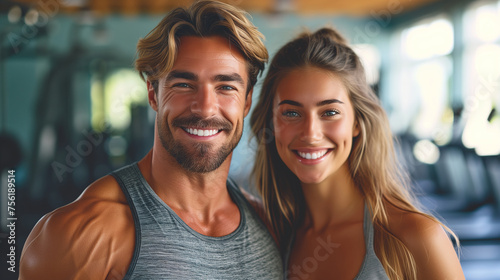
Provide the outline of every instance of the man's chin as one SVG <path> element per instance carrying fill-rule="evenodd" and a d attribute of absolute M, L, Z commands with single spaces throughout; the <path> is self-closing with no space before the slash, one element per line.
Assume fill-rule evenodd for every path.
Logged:
<path fill-rule="evenodd" d="M 189 172 L 198 173 L 206 173 L 214 171 L 220 167 L 226 160 L 238 143 L 241 137 L 239 133 L 239 137 L 235 138 L 229 143 L 220 144 L 201 142 L 193 143 L 189 143 L 174 140 L 171 134 L 166 133 L 165 135 L 160 134 L 160 139 L 162 144 L 165 149 L 177 162 L 182 168 Z"/>
<path fill-rule="evenodd" d="M 206 157 L 200 158 L 195 157 L 193 158 L 188 159 L 190 160 L 183 159 L 179 161 L 180 160 L 177 160 L 180 165 L 186 170 L 193 173 L 208 173 L 216 170 L 224 163 L 225 159 L 213 159 L 213 158 L 209 160 L 208 161 Z"/>
<path fill-rule="evenodd" d="M 197 173 L 206 173 L 211 172 L 219 168 L 224 162 L 227 158 L 231 152 L 231 150 L 222 148 L 216 149 L 204 147 L 196 147 L 194 151 L 191 146 L 191 149 L 183 149 L 170 151 L 170 153 L 182 167 L 186 170 L 190 172 Z"/>

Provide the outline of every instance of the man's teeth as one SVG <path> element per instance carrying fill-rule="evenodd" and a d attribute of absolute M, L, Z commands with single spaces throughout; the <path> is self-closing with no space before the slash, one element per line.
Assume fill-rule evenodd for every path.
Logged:
<path fill-rule="evenodd" d="M 327 152 L 327 150 L 325 150 L 320 152 L 310 153 L 298 152 L 298 153 L 302 158 L 309 159 L 316 159 L 320 158 L 326 154 Z"/>
<path fill-rule="evenodd" d="M 190 134 L 200 136 L 210 136 L 214 135 L 218 133 L 218 130 L 207 130 L 197 129 L 189 128 L 184 130 Z"/>

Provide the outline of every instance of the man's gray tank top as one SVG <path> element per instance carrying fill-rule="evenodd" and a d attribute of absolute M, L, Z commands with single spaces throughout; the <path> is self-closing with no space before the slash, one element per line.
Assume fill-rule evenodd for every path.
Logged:
<path fill-rule="evenodd" d="M 282 263 L 276 244 L 254 210 L 237 187 L 228 181 L 227 186 L 228 192 L 240 211 L 240 223 L 237 229 L 228 235 L 220 237 L 212 237 L 203 235 L 190 228 L 153 190 L 146 181 L 135 163 L 112 173 L 118 182 L 124 193 L 131 209 L 135 225 L 136 238 L 134 255 L 126 275 L 124 279 L 273 279 L 283 279 Z"/>
<path fill-rule="evenodd" d="M 366 251 L 362 265 L 357 275 L 353 280 L 387 280 L 389 279 L 383 267 L 374 250 L 373 245 L 373 234 L 374 236 L 373 226 L 368 207 L 365 206 L 364 213 L 363 229 L 364 231 L 365 243 Z M 294 240 L 294 236 L 290 242 L 284 257 L 284 269 L 288 271 L 288 262 Z M 332 270 L 331 279 L 335 279 L 335 274 Z"/>

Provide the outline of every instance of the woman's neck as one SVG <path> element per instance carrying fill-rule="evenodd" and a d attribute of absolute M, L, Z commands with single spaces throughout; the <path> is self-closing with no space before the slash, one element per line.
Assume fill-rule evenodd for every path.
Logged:
<path fill-rule="evenodd" d="M 318 232 L 330 227 L 342 224 L 348 222 L 355 222 L 363 219 L 364 201 L 363 197 L 348 171 L 338 170 L 340 171 L 332 175 L 320 183 L 316 184 L 302 184 L 302 187 L 306 203 L 306 213 L 303 228 L 313 230 Z"/>

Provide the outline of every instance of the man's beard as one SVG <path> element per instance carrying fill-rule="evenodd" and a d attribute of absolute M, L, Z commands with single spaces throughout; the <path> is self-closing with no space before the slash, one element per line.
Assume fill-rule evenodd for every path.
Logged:
<path fill-rule="evenodd" d="M 213 144 L 207 143 L 201 143 L 189 144 L 189 149 L 186 144 L 174 139 L 172 133 L 168 124 L 157 115 L 157 121 L 159 137 L 163 146 L 176 160 L 182 167 L 188 171 L 196 173 L 207 173 L 218 169 L 235 148 L 240 140 L 242 135 L 242 127 L 236 130 L 232 139 L 217 150 L 212 149 Z M 230 122 L 224 119 L 212 118 L 214 119 L 203 119 L 196 115 L 192 115 L 188 117 L 180 117 L 173 120 L 172 127 L 186 128 L 190 127 L 216 129 L 220 131 L 219 133 L 230 132 L 234 126 Z"/>

